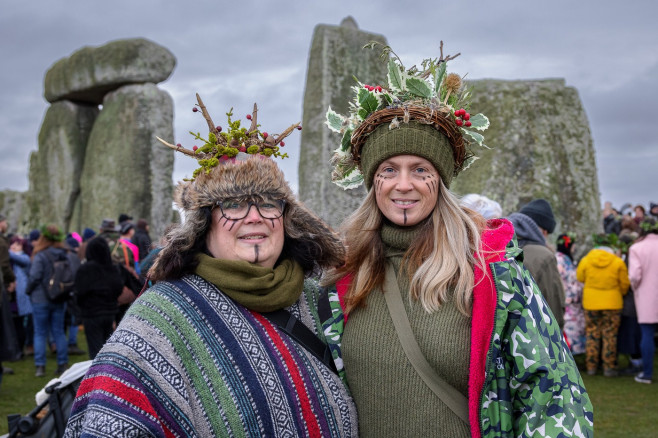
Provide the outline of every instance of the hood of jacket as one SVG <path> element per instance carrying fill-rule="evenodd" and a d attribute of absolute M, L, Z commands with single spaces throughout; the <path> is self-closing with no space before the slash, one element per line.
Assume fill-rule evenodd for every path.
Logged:
<path fill-rule="evenodd" d="M 526 243 L 538 243 L 536 244 L 546 245 L 545 239 L 538 225 L 528 216 L 521 213 L 516 212 L 509 215 L 508 218 L 512 223 L 518 239 L 519 245 L 523 247 Z"/>
<path fill-rule="evenodd" d="M 606 268 L 618 258 L 617 256 L 607 250 L 599 248 L 594 248 L 589 252 L 588 258 L 591 264 L 592 265 L 598 268 Z"/>

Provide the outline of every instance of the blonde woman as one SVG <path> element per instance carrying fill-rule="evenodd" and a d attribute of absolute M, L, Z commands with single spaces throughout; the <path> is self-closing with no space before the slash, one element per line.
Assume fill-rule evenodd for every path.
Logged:
<path fill-rule="evenodd" d="M 349 385 L 358 409 L 360 436 L 454 436 L 571 436 L 576 429 L 582 437 L 593 435 L 592 407 L 575 364 L 559 328 L 528 271 L 523 267 L 512 224 L 503 218 L 486 221 L 480 214 L 462 206 L 449 188 L 455 174 L 467 167 L 474 139 L 464 127 L 483 129 L 489 124 L 485 116 L 467 114 L 459 77 L 444 74 L 446 59 L 425 61 L 425 70 L 403 68 L 397 59 L 390 60 L 388 87 L 356 86 L 357 97 L 347 118 L 328 110 L 328 126 L 344 134 L 343 147 L 336 153 L 334 181 L 348 189 L 361 177 L 368 191 L 366 199 L 341 228 L 347 247 L 347 263 L 326 276 L 323 283 L 337 290 L 346 315 L 343 325 L 336 327 L 335 336 L 342 336 L 341 350 Z M 407 78 L 407 88 L 402 91 L 399 79 Z"/>

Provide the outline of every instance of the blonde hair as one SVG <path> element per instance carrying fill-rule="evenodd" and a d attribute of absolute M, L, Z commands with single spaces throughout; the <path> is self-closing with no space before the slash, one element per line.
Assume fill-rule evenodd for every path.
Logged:
<path fill-rule="evenodd" d="M 437 204 L 416 238 L 404 255 L 400 269 L 410 277 L 410 295 L 419 301 L 428 313 L 436 312 L 452 293 L 456 307 L 463 315 L 470 316 L 474 281 L 474 265 L 485 266 L 480 252 L 480 235 L 486 224 L 485 219 L 475 211 L 460 207 L 458 199 L 440 181 Z M 346 221 L 341 228 L 347 248 L 347 261 L 344 265 L 328 273 L 322 284 L 332 284 L 350 273 L 353 277 L 346 296 L 346 313 L 365 304 L 365 300 L 372 290 L 383 286 L 385 275 L 385 261 L 384 246 L 380 234 L 383 216 L 377 205 L 374 190 L 370 190 L 364 202 Z"/>

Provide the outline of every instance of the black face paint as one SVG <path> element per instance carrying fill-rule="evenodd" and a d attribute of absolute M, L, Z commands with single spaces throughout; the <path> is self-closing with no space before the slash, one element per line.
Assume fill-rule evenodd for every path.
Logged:
<path fill-rule="evenodd" d="M 407 209 L 403 210 L 403 215 L 404 219 L 403 220 L 403 224 L 406 225 L 407 223 L 407 210 L 405 210 Z"/>
<path fill-rule="evenodd" d="M 253 263 L 258 263 L 259 259 L 259 246 L 257 245 L 254 246 L 255 255 L 255 259 Z"/>
<path fill-rule="evenodd" d="M 224 227 L 226 227 L 226 224 L 227 226 L 229 220 L 226 218 L 222 216 L 219 220 L 218 223 Z M 222 225 L 222 219 L 224 219 L 224 223 Z"/>
<path fill-rule="evenodd" d="M 271 221 L 272 228 L 276 227 L 275 226 L 275 224 L 274 219 L 270 219 Z"/>
<path fill-rule="evenodd" d="M 233 221 L 229 229 L 229 231 L 231 231 L 233 227 L 234 227 L 238 220 L 231 220 Z M 228 223 L 228 220 L 227 221 Z"/>

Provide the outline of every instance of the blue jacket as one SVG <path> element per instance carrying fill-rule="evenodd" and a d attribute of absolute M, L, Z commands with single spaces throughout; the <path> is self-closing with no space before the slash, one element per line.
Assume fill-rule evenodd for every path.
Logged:
<path fill-rule="evenodd" d="M 28 283 L 28 275 L 31 263 L 28 255 L 24 253 L 16 253 L 12 251 L 9 251 L 10 260 L 16 279 L 16 298 L 18 309 L 18 314 L 21 316 L 32 314 L 32 307 L 29 296 L 26 294 L 26 290 Z"/>

